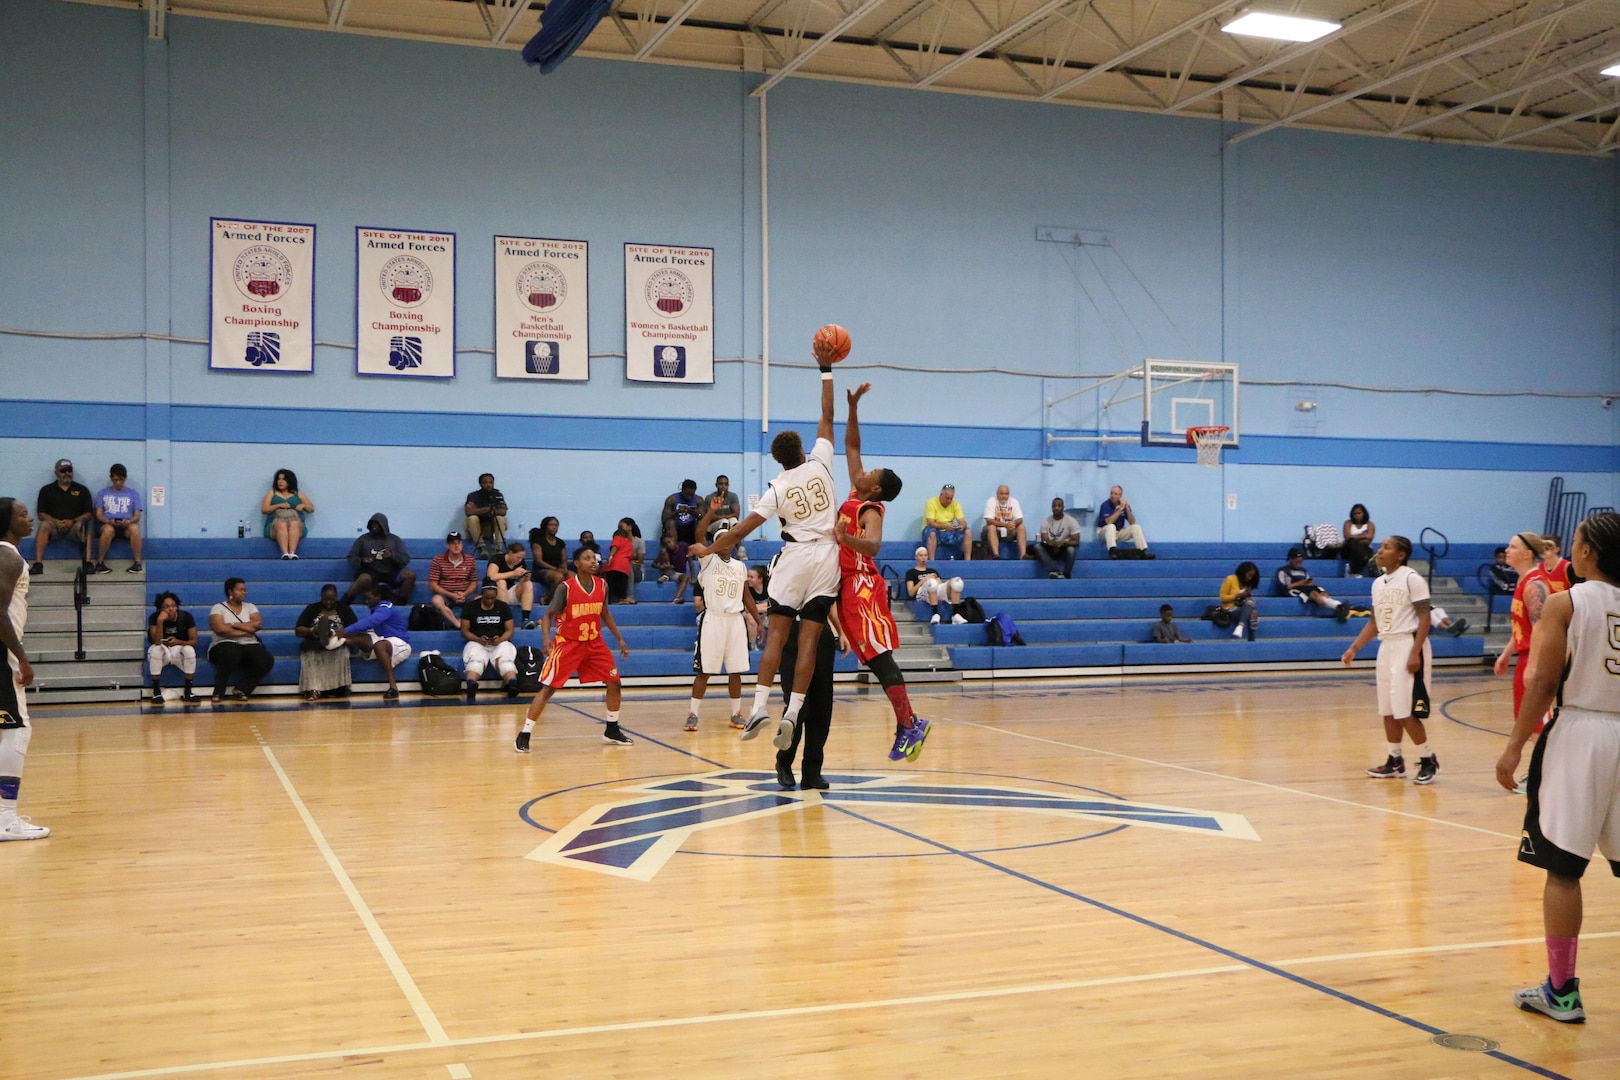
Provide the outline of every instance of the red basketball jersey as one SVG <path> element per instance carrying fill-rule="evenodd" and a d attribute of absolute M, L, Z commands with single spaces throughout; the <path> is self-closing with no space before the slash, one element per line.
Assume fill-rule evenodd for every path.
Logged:
<path fill-rule="evenodd" d="M 1563 573 L 1549 574 L 1545 568 L 1538 564 L 1525 574 L 1517 585 L 1511 608 L 1512 647 L 1514 652 L 1521 654 L 1527 653 L 1530 647 L 1533 625 L 1530 616 L 1527 590 L 1545 592 L 1544 600 L 1554 594 L 1568 590 L 1569 586 L 1567 578 Z"/>
<path fill-rule="evenodd" d="M 859 537 L 861 533 L 860 519 L 867 508 L 875 508 L 881 516 L 885 510 L 882 502 L 861 500 L 852 493 L 840 508 L 838 522 L 839 528 L 847 535 Z M 876 574 L 877 570 L 872 558 L 840 544 L 839 549 L 840 571 L 844 577 L 862 574 Z"/>
<path fill-rule="evenodd" d="M 589 591 L 581 585 L 577 575 L 572 575 L 565 580 L 566 598 L 562 614 L 557 617 L 555 635 L 558 640 L 587 642 L 601 639 L 601 616 L 606 600 L 606 587 L 603 579 L 593 576 Z"/>

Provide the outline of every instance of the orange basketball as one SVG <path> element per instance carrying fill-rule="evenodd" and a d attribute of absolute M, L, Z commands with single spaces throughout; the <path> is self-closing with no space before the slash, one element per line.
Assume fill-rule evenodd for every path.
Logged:
<path fill-rule="evenodd" d="M 815 358 L 820 364 L 830 364 L 842 361 L 849 355 L 852 345 L 851 337 L 843 327 L 835 324 L 829 324 L 820 328 L 815 334 L 812 347 Z"/>

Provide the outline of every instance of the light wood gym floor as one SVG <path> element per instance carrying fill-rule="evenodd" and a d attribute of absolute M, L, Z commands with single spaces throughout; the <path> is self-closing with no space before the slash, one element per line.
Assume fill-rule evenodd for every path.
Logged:
<path fill-rule="evenodd" d="M 776 798 L 769 736 L 743 745 L 726 723 L 723 687 L 711 688 L 701 733 L 683 734 L 684 689 L 627 691 L 623 715 L 633 748 L 601 743 L 599 692 L 556 698 L 525 757 L 510 746 L 522 708 L 488 692 L 474 705 L 365 700 L 310 708 L 276 698 L 228 709 L 37 708 L 21 810 L 54 830 L 48 840 L 0 845 L 0 1076 L 13 1080 L 207 1076 L 224 1078 L 837 1077 L 1615 1077 L 1620 1074 L 1620 887 L 1600 861 L 1589 873 L 1580 972 L 1590 1020 L 1577 1028 L 1515 1011 L 1510 993 L 1544 977 L 1539 873 L 1514 859 L 1524 801 L 1496 788 L 1491 771 L 1509 723 L 1507 682 L 1442 669 L 1430 731 L 1443 771 L 1432 788 L 1363 777 L 1384 752 L 1368 672 L 914 687 L 914 700 L 937 727 L 916 764 L 887 762 L 890 710 L 882 693 L 840 684 L 828 753 L 829 797 Z M 1474 1053 L 1434 1045 L 1438 1033 L 1479 1035 L 1501 1049 Z"/>

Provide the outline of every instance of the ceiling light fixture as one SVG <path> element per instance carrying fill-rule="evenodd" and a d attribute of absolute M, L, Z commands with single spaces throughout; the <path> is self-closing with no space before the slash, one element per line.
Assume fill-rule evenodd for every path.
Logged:
<path fill-rule="evenodd" d="M 1223 32 L 1293 42 L 1309 42 L 1340 29 L 1341 24 L 1280 14 L 1250 11 L 1223 26 Z"/>

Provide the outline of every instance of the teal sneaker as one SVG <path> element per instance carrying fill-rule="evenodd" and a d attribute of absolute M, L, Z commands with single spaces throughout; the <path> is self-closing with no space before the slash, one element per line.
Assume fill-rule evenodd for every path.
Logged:
<path fill-rule="evenodd" d="M 1579 991 L 1579 978 L 1571 978 L 1560 993 L 1553 990 L 1549 980 L 1540 985 L 1518 991 L 1514 996 L 1515 1003 L 1521 1010 L 1541 1013 L 1562 1023 L 1583 1023 L 1586 1019 Z"/>

